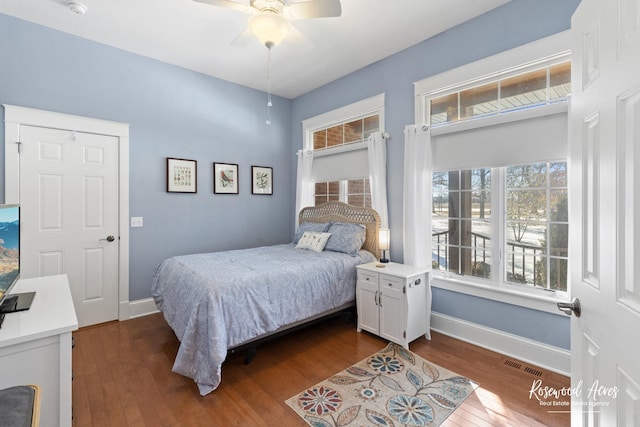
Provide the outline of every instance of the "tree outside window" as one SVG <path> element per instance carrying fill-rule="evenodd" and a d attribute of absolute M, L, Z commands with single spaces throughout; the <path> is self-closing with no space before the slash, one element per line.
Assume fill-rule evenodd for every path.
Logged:
<path fill-rule="evenodd" d="M 491 277 L 492 246 L 491 241 L 491 200 L 490 195 L 491 169 L 474 169 L 472 170 L 438 172 L 433 174 L 433 239 L 434 257 L 432 261 L 433 268 L 463 275 L 470 275 L 486 278 Z"/>

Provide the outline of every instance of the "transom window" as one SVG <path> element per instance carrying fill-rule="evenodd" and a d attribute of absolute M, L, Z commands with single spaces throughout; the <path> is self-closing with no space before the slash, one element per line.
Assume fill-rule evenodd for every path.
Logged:
<path fill-rule="evenodd" d="M 430 99 L 430 121 L 432 125 L 436 125 L 485 116 L 561 101 L 565 101 L 570 91 L 570 80 L 571 66 L 569 60 L 558 64 L 548 66 L 511 77 L 507 77 L 478 86 Z"/>
<path fill-rule="evenodd" d="M 317 130 L 313 132 L 313 150 L 321 150 L 346 144 L 365 141 L 372 133 L 379 131 L 379 116 L 378 113 L 346 122 L 340 123 L 324 129 Z"/>

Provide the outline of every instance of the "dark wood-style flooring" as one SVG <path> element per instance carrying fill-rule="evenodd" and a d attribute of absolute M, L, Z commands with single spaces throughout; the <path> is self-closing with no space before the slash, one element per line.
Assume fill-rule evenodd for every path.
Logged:
<path fill-rule="evenodd" d="M 251 364 L 243 365 L 244 354 L 232 354 L 222 367 L 223 379 L 218 389 L 206 396 L 200 396 L 194 382 L 171 371 L 179 342 L 160 314 L 148 316 L 122 322 L 114 322 L 82 329 L 74 333 L 75 345 L 73 352 L 73 400 L 74 426 L 114 427 L 139 426 L 300 426 L 306 425 L 284 402 L 287 398 L 367 357 L 385 346 L 387 341 L 367 333 L 357 333 L 354 323 L 343 315 L 263 344 Z M 545 385 L 559 388 L 569 386 L 570 379 L 434 332 L 431 342 L 421 337 L 409 346 L 413 352 L 428 360 L 477 382 L 480 386 L 445 422 L 444 426 L 566 426 L 570 424 L 569 414 L 550 413 L 528 394 L 534 380 L 541 379 Z M 519 368 L 511 362 L 522 363 Z"/>

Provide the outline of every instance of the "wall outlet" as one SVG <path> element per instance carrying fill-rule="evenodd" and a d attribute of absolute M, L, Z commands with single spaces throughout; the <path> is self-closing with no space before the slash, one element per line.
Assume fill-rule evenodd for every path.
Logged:
<path fill-rule="evenodd" d="M 143 227 L 143 217 L 131 217 L 130 222 L 131 220 L 131 228 Z"/>

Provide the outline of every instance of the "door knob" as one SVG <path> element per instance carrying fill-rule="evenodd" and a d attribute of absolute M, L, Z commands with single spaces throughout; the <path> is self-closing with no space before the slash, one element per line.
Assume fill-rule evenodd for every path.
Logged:
<path fill-rule="evenodd" d="M 100 241 L 105 241 L 105 240 L 109 242 L 113 242 L 115 239 L 116 238 L 112 235 L 110 235 L 103 239 L 100 239 Z"/>
<path fill-rule="evenodd" d="M 557 305 L 558 309 L 568 315 L 574 314 L 577 318 L 581 316 L 581 307 L 579 299 L 575 298 L 570 303 L 566 302 L 558 302 Z"/>

